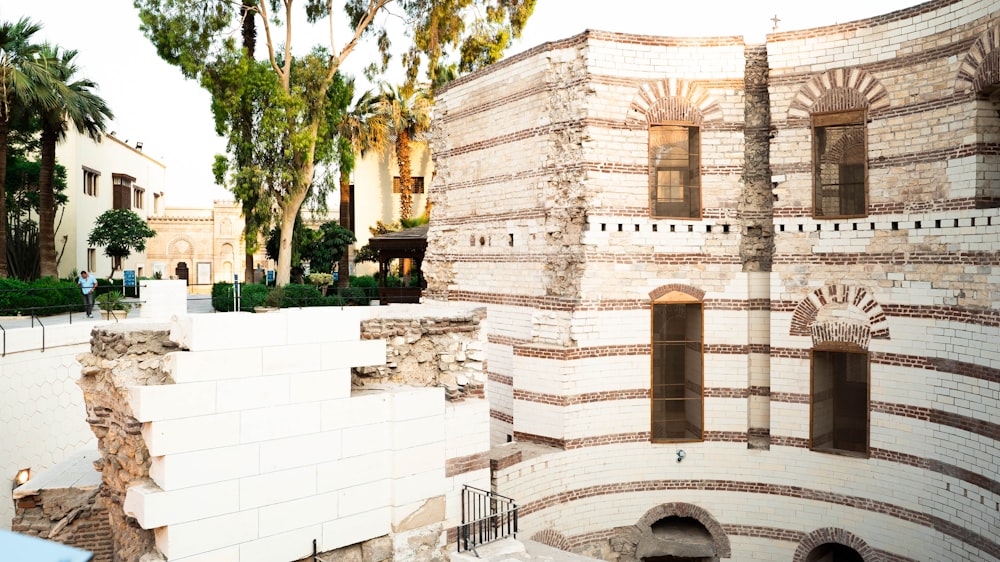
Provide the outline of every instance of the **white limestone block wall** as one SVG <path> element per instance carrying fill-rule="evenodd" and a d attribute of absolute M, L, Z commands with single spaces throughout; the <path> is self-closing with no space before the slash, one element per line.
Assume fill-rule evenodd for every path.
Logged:
<path fill-rule="evenodd" d="M 140 317 L 146 320 L 168 320 L 174 316 L 187 313 L 187 285 L 185 280 L 143 280 L 140 284 L 141 305 L 138 311 Z"/>
<path fill-rule="evenodd" d="M 130 388 L 130 403 L 152 458 L 150 481 L 134 484 L 127 493 L 123 507 L 144 529 L 153 529 L 157 547 L 168 560 L 275 561 L 294 560 L 311 554 L 313 539 L 321 552 L 383 535 L 442 525 L 447 486 L 445 475 L 445 402 L 442 388 L 387 387 L 351 395 L 350 368 L 385 362 L 385 341 L 360 339 L 359 312 L 349 309 L 314 308 L 257 315 L 240 313 L 186 316 L 174 321 L 170 338 L 188 350 L 167 354 L 164 363 L 175 384 Z"/>
<path fill-rule="evenodd" d="M 80 375 L 80 365 L 75 356 L 88 350 L 92 321 L 50 326 L 43 330 L 40 326 L 8 329 L 5 334 L 5 353 L 0 359 L 0 480 L 8 484 L 20 468 L 31 468 L 35 476 L 78 450 L 94 446 L 96 441 L 86 421 L 86 410 L 82 395 L 76 383 Z M 14 511 L 10 487 L 4 484 L 0 489 L 0 529 L 10 529 Z"/>

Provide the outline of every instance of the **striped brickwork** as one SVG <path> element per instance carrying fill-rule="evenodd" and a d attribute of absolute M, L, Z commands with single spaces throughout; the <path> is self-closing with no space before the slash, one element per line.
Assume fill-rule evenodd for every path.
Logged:
<path fill-rule="evenodd" d="M 498 491 L 520 502 L 526 534 L 572 551 L 628 562 L 641 540 L 645 513 L 680 513 L 709 528 L 721 556 L 725 536 L 730 559 L 805 560 L 811 550 L 827 541 L 850 546 L 866 560 L 1000 560 L 1000 393 L 1000 133 L 1000 120 L 989 95 L 1000 82 L 1000 13 L 993 2 L 938 0 L 869 20 L 769 36 L 766 45 L 771 139 L 766 163 L 773 185 L 772 208 L 754 208 L 741 203 L 745 170 L 745 77 L 747 56 L 763 57 L 739 38 L 676 39 L 592 31 L 543 45 L 451 84 L 438 98 L 432 148 L 438 174 L 430 190 L 436 208 L 426 263 L 430 296 L 489 306 L 487 393 L 494 446 L 518 442 L 491 466 Z M 650 442 L 650 302 L 678 290 L 704 302 L 704 441 L 670 444 Z M 810 450 L 810 361 L 813 347 L 842 343 L 868 352 L 870 370 L 869 453 L 859 457 Z M 868 203 L 865 217 L 813 218 L 811 113 L 854 108 L 867 111 Z M 702 219 L 656 219 L 649 217 L 647 124 L 666 120 L 696 123 L 701 127 Z M 751 268 L 744 239 L 750 224 L 774 227 L 771 261 L 756 247 Z"/>

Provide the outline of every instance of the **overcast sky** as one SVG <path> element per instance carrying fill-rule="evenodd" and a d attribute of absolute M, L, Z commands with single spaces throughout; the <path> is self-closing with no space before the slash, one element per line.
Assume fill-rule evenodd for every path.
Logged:
<path fill-rule="evenodd" d="M 183 78 L 177 69 L 159 60 L 151 44 L 140 34 L 138 17 L 130 0 L 101 0 L 97 2 L 74 0 L 4 0 L 0 5 L 0 21 L 11 21 L 25 16 L 44 25 L 38 37 L 81 52 L 78 57 L 82 75 L 98 82 L 100 92 L 116 115 L 108 129 L 132 145 L 142 140 L 145 153 L 167 164 L 167 205 L 172 206 L 209 206 L 214 199 L 231 199 L 229 192 L 213 184 L 211 166 L 214 155 L 224 151 L 225 143 L 215 135 L 209 96 L 194 82 Z M 590 29 L 670 36 L 716 36 L 739 35 L 762 38 L 775 24 L 770 20 L 777 14 L 779 31 L 828 25 L 879 15 L 920 3 L 913 0 L 843 0 L 819 6 L 803 0 L 613 0 L 537 0 L 535 11 L 525 29 L 524 36 L 508 54 L 519 52 L 544 42 L 561 39 Z M 352 52 L 343 70 L 358 76 L 373 51 L 369 48 Z M 297 43 L 303 49 L 325 39 L 325 34 L 317 33 L 314 41 Z M 341 46 L 347 28 L 336 39 Z"/>

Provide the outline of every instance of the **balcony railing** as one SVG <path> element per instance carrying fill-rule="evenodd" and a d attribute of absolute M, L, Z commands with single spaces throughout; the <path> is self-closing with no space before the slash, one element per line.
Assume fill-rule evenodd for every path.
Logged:
<path fill-rule="evenodd" d="M 517 507 L 514 500 L 498 494 L 465 485 L 462 492 L 462 523 L 459 529 L 457 550 L 460 552 L 472 550 L 474 553 L 477 546 L 511 536 L 517 537 Z"/>

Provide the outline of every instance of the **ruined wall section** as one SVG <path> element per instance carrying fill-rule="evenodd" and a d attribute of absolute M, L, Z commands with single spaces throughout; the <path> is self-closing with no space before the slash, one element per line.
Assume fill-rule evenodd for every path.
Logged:
<path fill-rule="evenodd" d="M 387 309 L 375 308 L 373 316 L 361 321 L 361 339 L 386 340 L 386 364 L 354 369 L 354 385 L 361 387 L 373 384 L 402 384 L 416 386 L 443 386 L 446 390 L 446 396 L 450 401 L 468 396 L 482 397 L 486 381 L 484 368 L 485 360 L 485 331 L 480 328 L 486 317 L 486 307 L 466 308 L 454 305 L 447 311 L 442 308 L 435 311 L 432 304 L 422 305 L 395 305 Z"/>
<path fill-rule="evenodd" d="M 138 560 L 147 554 L 157 555 L 152 531 L 141 528 L 134 519 L 125 514 L 123 506 L 127 491 L 131 486 L 148 478 L 151 458 L 142 434 L 142 424 L 135 418 L 129 401 L 128 388 L 134 385 L 158 385 L 172 382 L 162 365 L 163 355 L 177 347 L 169 338 L 169 331 L 164 327 L 158 330 L 130 330 L 122 326 L 108 326 L 92 331 L 91 352 L 78 357 L 82 368 L 80 384 L 87 410 L 87 420 L 98 440 L 99 460 L 94 463 L 103 476 L 99 496 L 100 507 L 107 511 L 115 560 Z"/>

